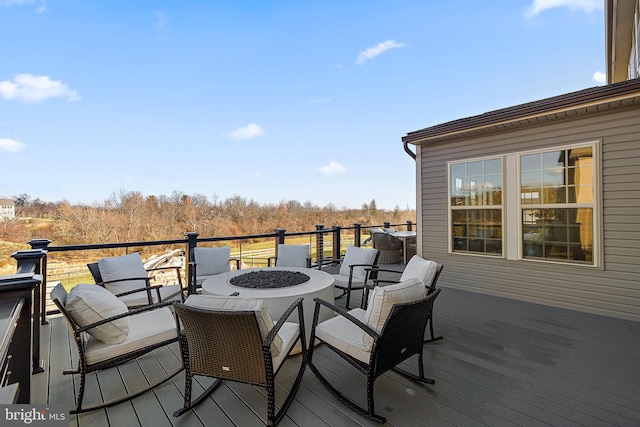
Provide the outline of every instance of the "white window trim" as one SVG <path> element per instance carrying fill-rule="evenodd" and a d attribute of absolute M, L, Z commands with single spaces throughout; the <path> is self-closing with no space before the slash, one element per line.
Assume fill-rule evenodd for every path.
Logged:
<path fill-rule="evenodd" d="M 601 222 L 602 210 L 601 172 L 602 144 L 600 140 L 592 140 L 579 143 L 560 145 L 492 156 L 477 157 L 447 162 L 447 250 L 449 254 L 468 256 L 477 256 L 506 259 L 516 261 L 547 263 L 593 268 L 602 268 L 602 255 L 603 235 Z M 593 208 L 593 233 L 592 264 L 586 264 L 548 259 L 540 259 L 524 258 L 523 249 L 523 232 L 522 223 L 520 219 L 522 207 L 520 195 L 520 156 L 577 148 L 591 146 L 593 158 L 593 205 L 574 204 L 576 207 L 585 206 Z M 503 180 L 502 211 L 502 227 L 503 245 L 502 256 L 475 252 L 465 252 L 453 251 L 451 195 L 451 165 L 493 159 L 502 159 L 503 165 L 502 182 Z"/>
<path fill-rule="evenodd" d="M 476 157 L 469 159 L 464 159 L 447 162 L 447 249 L 448 253 L 455 253 L 456 255 L 489 257 L 494 258 L 505 258 L 505 222 L 506 218 L 505 209 L 505 170 L 504 155 L 493 155 L 491 156 Z M 503 239 L 502 243 L 503 247 L 501 255 L 479 252 L 466 252 L 454 251 L 451 233 L 452 226 L 451 191 L 451 165 L 480 161 L 486 160 L 500 160 L 502 163 L 502 186 L 503 190 L 502 199 L 502 205 L 496 205 L 492 208 L 501 209 L 502 215 L 502 233 Z M 491 209 L 491 206 L 484 206 L 478 209 Z"/>
<path fill-rule="evenodd" d="M 516 183 L 516 189 L 514 196 L 519 196 L 520 182 L 520 157 L 526 155 L 591 146 L 593 159 L 593 175 L 592 179 L 593 197 L 593 204 L 587 206 L 593 208 L 593 233 L 592 264 L 586 264 L 548 259 L 538 259 L 524 258 L 522 251 L 523 244 L 522 239 L 522 224 L 520 220 L 520 214 L 522 207 L 520 196 L 515 202 L 516 208 L 516 214 L 510 218 L 517 222 L 516 243 L 518 255 L 516 259 L 528 262 L 538 262 L 577 266 L 593 268 L 601 266 L 600 248 L 602 244 L 600 212 L 602 208 L 602 204 L 600 188 L 600 182 L 601 166 L 600 161 L 601 155 L 601 145 L 600 141 L 588 141 L 586 142 L 555 146 L 542 149 L 538 149 L 518 152 L 510 155 L 515 157 L 516 174 L 513 180 L 506 180 Z M 578 203 L 571 205 L 577 207 L 586 206 Z"/>

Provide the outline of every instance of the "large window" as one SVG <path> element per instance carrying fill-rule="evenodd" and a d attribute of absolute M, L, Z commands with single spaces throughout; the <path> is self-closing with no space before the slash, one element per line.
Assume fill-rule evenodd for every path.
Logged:
<path fill-rule="evenodd" d="M 520 156 L 520 193 L 523 257 L 564 261 L 592 262 L 593 242 L 594 200 L 593 147 L 584 147 L 551 151 Z"/>
<path fill-rule="evenodd" d="M 593 144 L 561 147 L 550 150 L 508 154 L 494 158 L 474 159 L 449 163 L 449 201 L 450 251 L 505 257 L 509 259 L 525 259 L 594 265 L 594 246 L 596 216 L 596 165 L 594 161 L 597 145 Z"/>
<path fill-rule="evenodd" d="M 450 202 L 452 231 L 452 251 L 458 251 L 502 255 L 502 160 L 498 158 L 450 164 Z"/>

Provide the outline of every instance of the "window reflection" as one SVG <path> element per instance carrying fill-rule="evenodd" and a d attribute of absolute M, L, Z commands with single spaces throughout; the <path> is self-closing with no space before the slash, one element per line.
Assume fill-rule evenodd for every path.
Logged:
<path fill-rule="evenodd" d="M 537 258 L 592 262 L 593 232 L 593 159 L 592 146 L 520 156 L 521 186 L 521 204 L 528 206 L 522 210 L 523 252 L 524 258 Z M 577 204 L 589 207 L 570 207 Z"/>

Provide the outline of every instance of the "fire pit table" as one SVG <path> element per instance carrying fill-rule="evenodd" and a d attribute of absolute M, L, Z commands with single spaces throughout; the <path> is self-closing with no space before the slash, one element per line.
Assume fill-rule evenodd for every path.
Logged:
<path fill-rule="evenodd" d="M 279 318 L 294 300 L 299 297 L 303 297 L 303 305 L 306 339 L 309 344 L 311 328 L 315 306 L 313 299 L 317 297 L 330 302 L 334 304 L 334 280 L 332 276 L 324 271 L 307 268 L 281 267 L 266 267 L 231 271 L 215 275 L 205 280 L 202 285 L 202 294 L 226 296 L 238 291 L 239 296 L 259 299 L 263 300 L 275 321 Z M 319 322 L 333 317 L 333 312 L 323 307 L 320 312 Z M 295 313 L 287 320 L 297 322 L 297 314 Z M 278 281 L 282 281 L 282 287 L 273 287 Z M 293 352 L 300 352 L 299 346 Z M 270 274 L 258 274 L 264 272 Z M 280 274 L 274 272 L 283 272 Z"/>

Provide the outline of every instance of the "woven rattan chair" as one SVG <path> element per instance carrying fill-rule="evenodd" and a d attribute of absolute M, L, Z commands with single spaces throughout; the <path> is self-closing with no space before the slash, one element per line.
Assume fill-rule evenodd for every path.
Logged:
<path fill-rule="evenodd" d="M 381 329 L 375 328 L 367 321 L 369 313 L 360 308 L 348 311 L 322 300 L 315 298 L 316 304 L 309 348 L 308 363 L 311 370 L 324 386 L 341 401 L 360 413 L 376 421 L 384 423 L 387 419 L 375 413 L 374 394 L 374 381 L 388 371 L 393 370 L 412 380 L 420 383 L 433 384 L 435 381 L 424 376 L 423 358 L 423 337 L 429 313 L 440 290 L 439 289 L 425 297 L 408 302 L 393 304 L 387 317 L 378 319 L 382 325 Z M 314 361 L 315 348 L 313 344 L 315 340 L 319 340 L 367 377 L 367 408 L 362 407 L 353 400 L 347 397 L 328 381 Z M 418 355 L 418 375 L 399 370 L 396 366 L 414 355 Z M 338 316 L 318 324 L 318 316 L 321 305 L 335 311 Z M 418 291 L 424 296 L 424 289 L 420 284 Z"/>
<path fill-rule="evenodd" d="M 368 280 L 375 278 L 375 271 L 373 267 L 377 266 L 379 256 L 380 252 L 377 249 L 363 248 L 355 246 L 348 246 L 343 258 L 334 260 L 325 260 L 326 263 L 340 264 L 340 268 L 337 274 L 332 274 L 335 288 L 342 292 L 335 298 L 340 298 L 346 296 L 345 308 L 350 309 L 351 291 L 363 289 Z"/>
<path fill-rule="evenodd" d="M 121 299 L 128 307 L 135 308 L 179 298 L 183 301 L 186 288 L 184 290 L 181 275 L 181 267 L 177 266 L 161 267 L 146 270 L 138 253 L 134 253 L 123 256 L 103 258 L 95 263 L 86 264 L 96 284 L 104 287 Z M 177 285 L 153 285 L 153 278 L 148 274 L 158 271 L 168 271 L 175 270 Z"/>
<path fill-rule="evenodd" d="M 380 251 L 380 255 L 378 261 L 381 264 L 394 264 L 402 262 L 402 250 L 403 246 L 401 240 L 385 232 L 379 231 L 381 232 L 372 232 L 371 236 L 372 240 L 373 248 Z"/>
<path fill-rule="evenodd" d="M 51 291 L 51 299 L 64 316 L 72 332 L 79 356 L 77 370 L 65 370 L 62 374 L 80 374 L 80 380 L 75 408 L 69 411 L 73 414 L 91 411 L 116 405 L 139 396 L 173 377 L 181 371 L 182 367 L 156 382 L 140 390 L 113 400 L 88 406 L 82 406 L 87 374 L 97 371 L 112 368 L 137 358 L 153 350 L 178 341 L 176 322 L 170 308 L 171 302 L 160 303 L 129 311 L 124 304 L 106 290 L 95 285 L 76 285 L 82 287 L 99 288 L 103 294 L 98 296 L 97 300 L 103 301 L 113 297 L 122 307 L 121 313 L 83 326 L 77 322 L 83 323 L 72 301 L 75 297 L 73 289 L 70 296 L 60 282 Z M 97 331 L 109 326 L 114 322 L 121 322 L 127 318 L 128 329 L 123 341 L 115 343 L 105 343 L 92 335 L 102 338 Z"/>
<path fill-rule="evenodd" d="M 374 286 L 382 286 L 402 282 L 414 278 L 418 279 L 424 282 L 428 292 L 432 292 L 436 289 L 438 279 L 444 267 L 443 265 L 431 260 L 425 259 L 418 255 L 414 255 L 407 264 L 404 270 L 401 272 L 395 270 L 385 269 L 374 267 L 377 272 L 394 273 L 399 275 L 398 280 L 382 279 L 378 276 L 365 286 L 365 292 L 362 301 L 362 307 L 366 308 L 369 292 Z M 443 336 L 434 336 L 433 315 L 431 311 L 428 321 L 430 337 L 424 340 L 425 343 L 443 339 Z"/>
<path fill-rule="evenodd" d="M 190 293 L 194 293 L 201 289 L 202 283 L 208 278 L 226 272 L 231 271 L 231 266 L 234 265 L 236 270 L 241 270 L 241 260 L 238 258 L 230 258 L 230 246 L 223 246 L 219 247 L 196 247 L 193 249 L 191 266 L 192 276 L 192 282 L 195 287 Z"/>
<path fill-rule="evenodd" d="M 230 299 L 192 294 L 184 303 L 175 303 L 175 311 L 183 327 L 183 331 L 180 337 L 183 363 L 186 375 L 185 382 L 184 406 L 175 412 L 173 416 L 180 416 L 194 407 L 210 395 L 223 380 L 235 381 L 265 387 L 267 394 L 267 417 L 266 424 L 270 426 L 277 424 L 282 418 L 290 405 L 299 387 L 306 365 L 306 346 L 302 297 L 291 304 L 272 328 L 268 329 L 271 318 L 265 323 L 261 315 L 268 311 L 261 300 L 253 300 L 262 307 L 261 312 L 243 309 Z M 301 361 L 297 376 L 278 412 L 275 412 L 275 378 L 283 363 L 299 340 L 301 347 Z M 217 378 L 201 395 L 192 400 L 192 380 L 195 375 Z M 298 323 L 285 322 L 295 309 L 297 311 Z M 230 303 L 232 309 L 220 309 L 220 301 L 224 304 Z"/>

